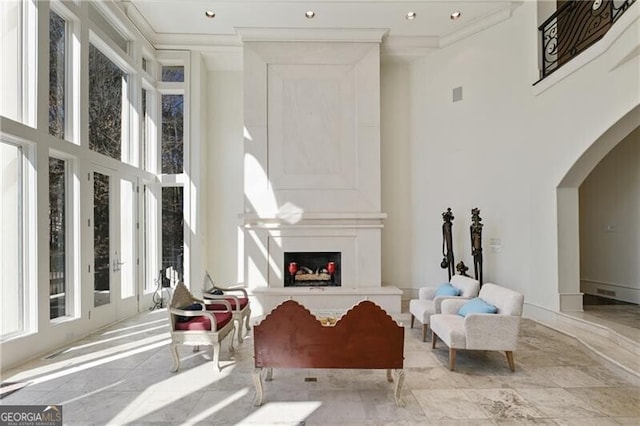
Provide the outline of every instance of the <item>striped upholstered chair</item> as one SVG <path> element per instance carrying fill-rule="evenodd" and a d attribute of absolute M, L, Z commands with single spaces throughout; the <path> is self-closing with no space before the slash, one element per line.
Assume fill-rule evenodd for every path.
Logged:
<path fill-rule="evenodd" d="M 170 348 L 174 361 L 173 373 L 179 369 L 180 361 L 177 346 L 181 344 L 194 346 L 194 351 L 198 351 L 200 345 L 213 345 L 213 362 L 216 369 L 220 371 L 219 357 L 221 342 L 229 335 L 229 351 L 233 353 L 233 336 L 235 328 L 230 304 L 224 300 L 216 301 L 215 306 L 206 301 L 195 298 L 186 287 L 183 282 L 179 282 L 174 291 L 169 306 L 169 311 L 171 341 Z"/>
<path fill-rule="evenodd" d="M 243 325 L 247 332 L 250 330 L 250 320 L 251 312 L 248 294 L 245 288 L 239 287 L 223 287 L 215 284 L 208 272 L 206 271 L 203 286 L 203 298 L 209 302 L 221 300 L 227 301 L 231 306 L 233 318 L 236 324 L 238 335 L 238 342 L 243 343 Z"/>

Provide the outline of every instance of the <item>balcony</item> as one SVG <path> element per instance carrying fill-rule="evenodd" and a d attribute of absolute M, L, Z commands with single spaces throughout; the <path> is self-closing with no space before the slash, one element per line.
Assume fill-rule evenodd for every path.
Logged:
<path fill-rule="evenodd" d="M 587 49 L 603 37 L 620 17 L 628 10 L 635 0 L 599 0 L 589 1 L 571 0 L 562 4 L 562 6 L 538 28 L 541 37 L 542 55 L 540 78 L 542 80 Z"/>

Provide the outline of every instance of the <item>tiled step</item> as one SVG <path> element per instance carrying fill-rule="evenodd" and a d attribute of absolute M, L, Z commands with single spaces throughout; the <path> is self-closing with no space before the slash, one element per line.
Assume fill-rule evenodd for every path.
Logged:
<path fill-rule="evenodd" d="M 606 325 L 598 324 L 576 316 L 558 313 L 555 320 L 551 323 L 541 323 L 576 339 L 598 356 L 608 362 L 613 366 L 621 369 L 640 380 L 640 341 L 626 336 L 635 334 L 635 330 L 625 330 L 624 334 Z"/>

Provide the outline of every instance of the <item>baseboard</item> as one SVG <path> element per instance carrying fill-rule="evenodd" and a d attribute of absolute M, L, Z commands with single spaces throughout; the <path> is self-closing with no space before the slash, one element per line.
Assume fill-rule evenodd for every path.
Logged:
<path fill-rule="evenodd" d="M 581 280 L 581 291 L 586 294 L 623 301 L 631 303 L 640 304 L 640 288 L 635 288 L 625 285 L 588 280 Z"/>

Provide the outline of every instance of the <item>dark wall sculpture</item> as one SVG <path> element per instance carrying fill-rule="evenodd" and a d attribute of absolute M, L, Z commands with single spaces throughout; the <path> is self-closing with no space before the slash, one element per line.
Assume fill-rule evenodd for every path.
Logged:
<path fill-rule="evenodd" d="M 448 270 L 449 281 L 454 273 L 454 257 L 452 237 L 452 229 L 454 217 L 450 207 L 442 215 L 444 222 L 442 226 L 443 243 L 443 258 L 441 262 L 441 267 Z"/>
<path fill-rule="evenodd" d="M 466 276 L 468 277 L 467 271 L 470 269 L 465 265 L 463 261 L 461 261 L 456 265 L 456 269 L 459 275 Z"/>
<path fill-rule="evenodd" d="M 479 215 L 480 211 L 477 207 L 471 210 L 472 218 L 472 223 L 470 227 L 472 255 L 473 259 L 475 278 L 482 286 L 483 280 L 483 266 L 482 243 L 482 230 L 483 224 L 479 222 L 482 220 Z"/>

